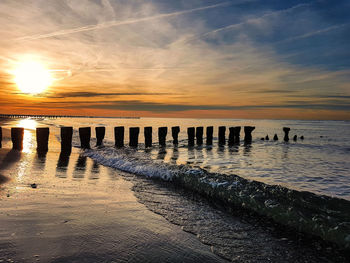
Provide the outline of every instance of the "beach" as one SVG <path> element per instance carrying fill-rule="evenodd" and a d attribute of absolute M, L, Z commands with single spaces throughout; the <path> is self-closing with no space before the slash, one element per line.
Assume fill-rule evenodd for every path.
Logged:
<path fill-rule="evenodd" d="M 88 157 L 86 153 L 78 148 L 74 147 L 70 156 L 61 155 L 59 142 L 55 133 L 50 135 L 49 152 L 45 155 L 38 155 L 35 149 L 35 129 L 26 127 L 24 139 L 26 144 L 22 152 L 11 150 L 10 134 L 7 127 L 3 131 L 3 147 L 0 151 L 0 173 L 3 179 L 0 190 L 0 219 L 1 231 L 0 260 L 11 262 L 195 262 L 303 262 L 347 262 L 346 254 L 331 244 L 314 237 L 302 235 L 277 225 L 268 220 L 241 210 L 228 211 L 214 200 L 211 201 L 197 194 L 175 186 L 170 182 L 164 182 L 106 167 Z"/>
<path fill-rule="evenodd" d="M 157 262 L 224 262 L 224 260 L 212 253 L 209 246 L 200 243 L 196 237 L 183 231 L 180 227 L 169 223 L 162 217 L 149 211 L 145 206 L 139 203 L 131 190 L 132 183 L 124 180 L 120 173 L 96 164 L 91 159 L 80 157 L 79 153 L 73 152 L 69 158 L 68 164 L 59 160 L 59 152 L 50 152 L 44 157 L 38 157 L 35 151 L 29 153 L 12 151 L 7 148 L 0 150 L 0 174 L 8 179 L 0 187 L 0 223 L 1 227 L 0 244 L 0 262 Z M 36 184 L 36 188 L 32 188 L 31 184 Z"/>

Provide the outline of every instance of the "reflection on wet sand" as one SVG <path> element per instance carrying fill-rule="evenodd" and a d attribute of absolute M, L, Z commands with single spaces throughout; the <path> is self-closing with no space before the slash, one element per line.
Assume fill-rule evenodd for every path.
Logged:
<path fill-rule="evenodd" d="M 47 152 L 37 152 L 37 154 L 34 159 L 33 164 L 34 165 L 40 169 L 43 170 L 45 169 L 46 162 L 46 158 Z"/>
<path fill-rule="evenodd" d="M 79 155 L 75 166 L 75 170 L 73 174 L 73 178 L 83 178 L 85 174 L 87 161 L 87 157 L 82 155 Z"/>
<path fill-rule="evenodd" d="M 66 178 L 67 176 L 67 171 L 69 163 L 70 157 L 71 156 L 63 153 L 61 153 L 58 160 L 56 170 L 56 175 L 57 177 L 61 177 Z"/>

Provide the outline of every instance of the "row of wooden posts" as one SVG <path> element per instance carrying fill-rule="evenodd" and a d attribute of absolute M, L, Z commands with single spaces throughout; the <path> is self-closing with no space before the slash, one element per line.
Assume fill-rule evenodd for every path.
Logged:
<path fill-rule="evenodd" d="M 72 146 L 73 127 L 61 127 L 60 138 L 61 136 L 61 152 L 70 154 Z M 38 127 L 36 130 L 37 150 L 40 152 L 48 152 L 49 128 L 45 127 Z M 187 127 L 188 142 L 188 146 L 194 146 L 196 141 L 197 145 L 202 145 L 204 129 L 203 127 Z M 11 138 L 13 145 L 13 149 L 18 150 L 23 150 L 23 144 L 24 128 L 11 128 Z M 90 149 L 91 129 L 90 127 L 79 128 L 79 135 L 82 149 Z M 241 126 L 231 127 L 229 129 L 228 145 L 232 146 L 240 143 L 240 138 Z M 114 128 L 115 142 L 115 146 L 119 148 L 124 146 L 124 136 L 125 130 L 124 126 L 119 126 Z M 140 127 L 129 127 L 129 147 L 138 147 L 138 140 L 140 131 Z M 158 127 L 158 141 L 160 146 L 166 146 L 166 138 L 168 131 L 168 127 Z M 105 135 L 105 127 L 96 127 L 96 146 L 102 146 Z M 152 147 L 152 127 L 144 127 L 145 148 Z M 218 129 L 218 144 L 222 146 L 226 144 L 226 127 L 221 125 Z M 252 143 L 252 131 L 256 128 L 252 126 L 244 126 L 244 143 Z M 213 145 L 213 126 L 208 126 L 206 129 L 206 145 Z M 171 128 L 171 132 L 174 146 L 178 144 L 178 135 L 180 131 L 180 126 L 176 126 Z M 290 140 L 288 136 L 290 128 L 284 127 L 283 130 L 285 134 L 284 139 L 286 141 Z M 0 126 L 0 146 L 1 148 L 2 134 L 2 130 Z M 278 140 L 277 134 L 275 135 L 273 140 Z"/>

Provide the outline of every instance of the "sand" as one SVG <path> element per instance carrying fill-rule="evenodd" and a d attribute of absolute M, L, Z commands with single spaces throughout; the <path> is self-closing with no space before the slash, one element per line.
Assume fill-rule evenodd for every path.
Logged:
<path fill-rule="evenodd" d="M 9 131 L 4 130 L 3 149 L 0 149 L 0 262 L 162 262 L 224 262 L 224 260 L 215 255 L 210 251 L 210 247 L 200 243 L 195 236 L 185 232 L 178 226 L 171 224 L 162 217 L 148 210 L 144 205 L 139 203 L 131 190 L 132 182 L 124 180 L 121 173 L 93 162 L 91 159 L 81 156 L 78 150 L 74 150 L 69 159 L 61 158 L 57 146 L 46 155 L 39 157 L 33 147 L 33 138 L 26 142 L 31 145 L 31 149 L 25 148 L 23 152 L 19 152 L 10 150 Z M 33 131 L 29 131 L 29 134 L 33 135 Z"/>

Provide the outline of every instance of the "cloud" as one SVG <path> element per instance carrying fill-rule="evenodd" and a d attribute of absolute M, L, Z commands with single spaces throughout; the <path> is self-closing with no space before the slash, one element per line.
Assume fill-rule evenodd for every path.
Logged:
<path fill-rule="evenodd" d="M 99 24 L 94 25 L 90 25 L 76 28 L 60 30 L 58 31 L 45 34 L 42 34 L 17 38 L 16 41 L 20 41 L 37 40 L 41 39 L 54 37 L 71 34 L 100 29 L 119 26 L 124 25 L 128 25 L 137 23 L 146 22 L 152 20 L 172 17 L 187 14 L 194 12 L 215 8 L 221 7 L 225 6 L 229 4 L 229 2 L 223 2 L 223 3 L 196 8 L 191 9 L 187 10 L 174 12 L 170 13 L 160 14 L 152 16 L 127 20 L 123 21 L 110 21 Z"/>
<path fill-rule="evenodd" d="M 43 95 L 46 97 L 51 98 L 67 98 L 84 97 L 88 98 L 90 97 L 94 98 L 95 97 L 116 96 L 151 96 L 162 95 L 160 96 L 168 95 L 172 95 L 172 93 L 156 93 L 136 92 L 131 93 L 127 92 L 78 92 L 62 92 L 60 93 Z"/>

